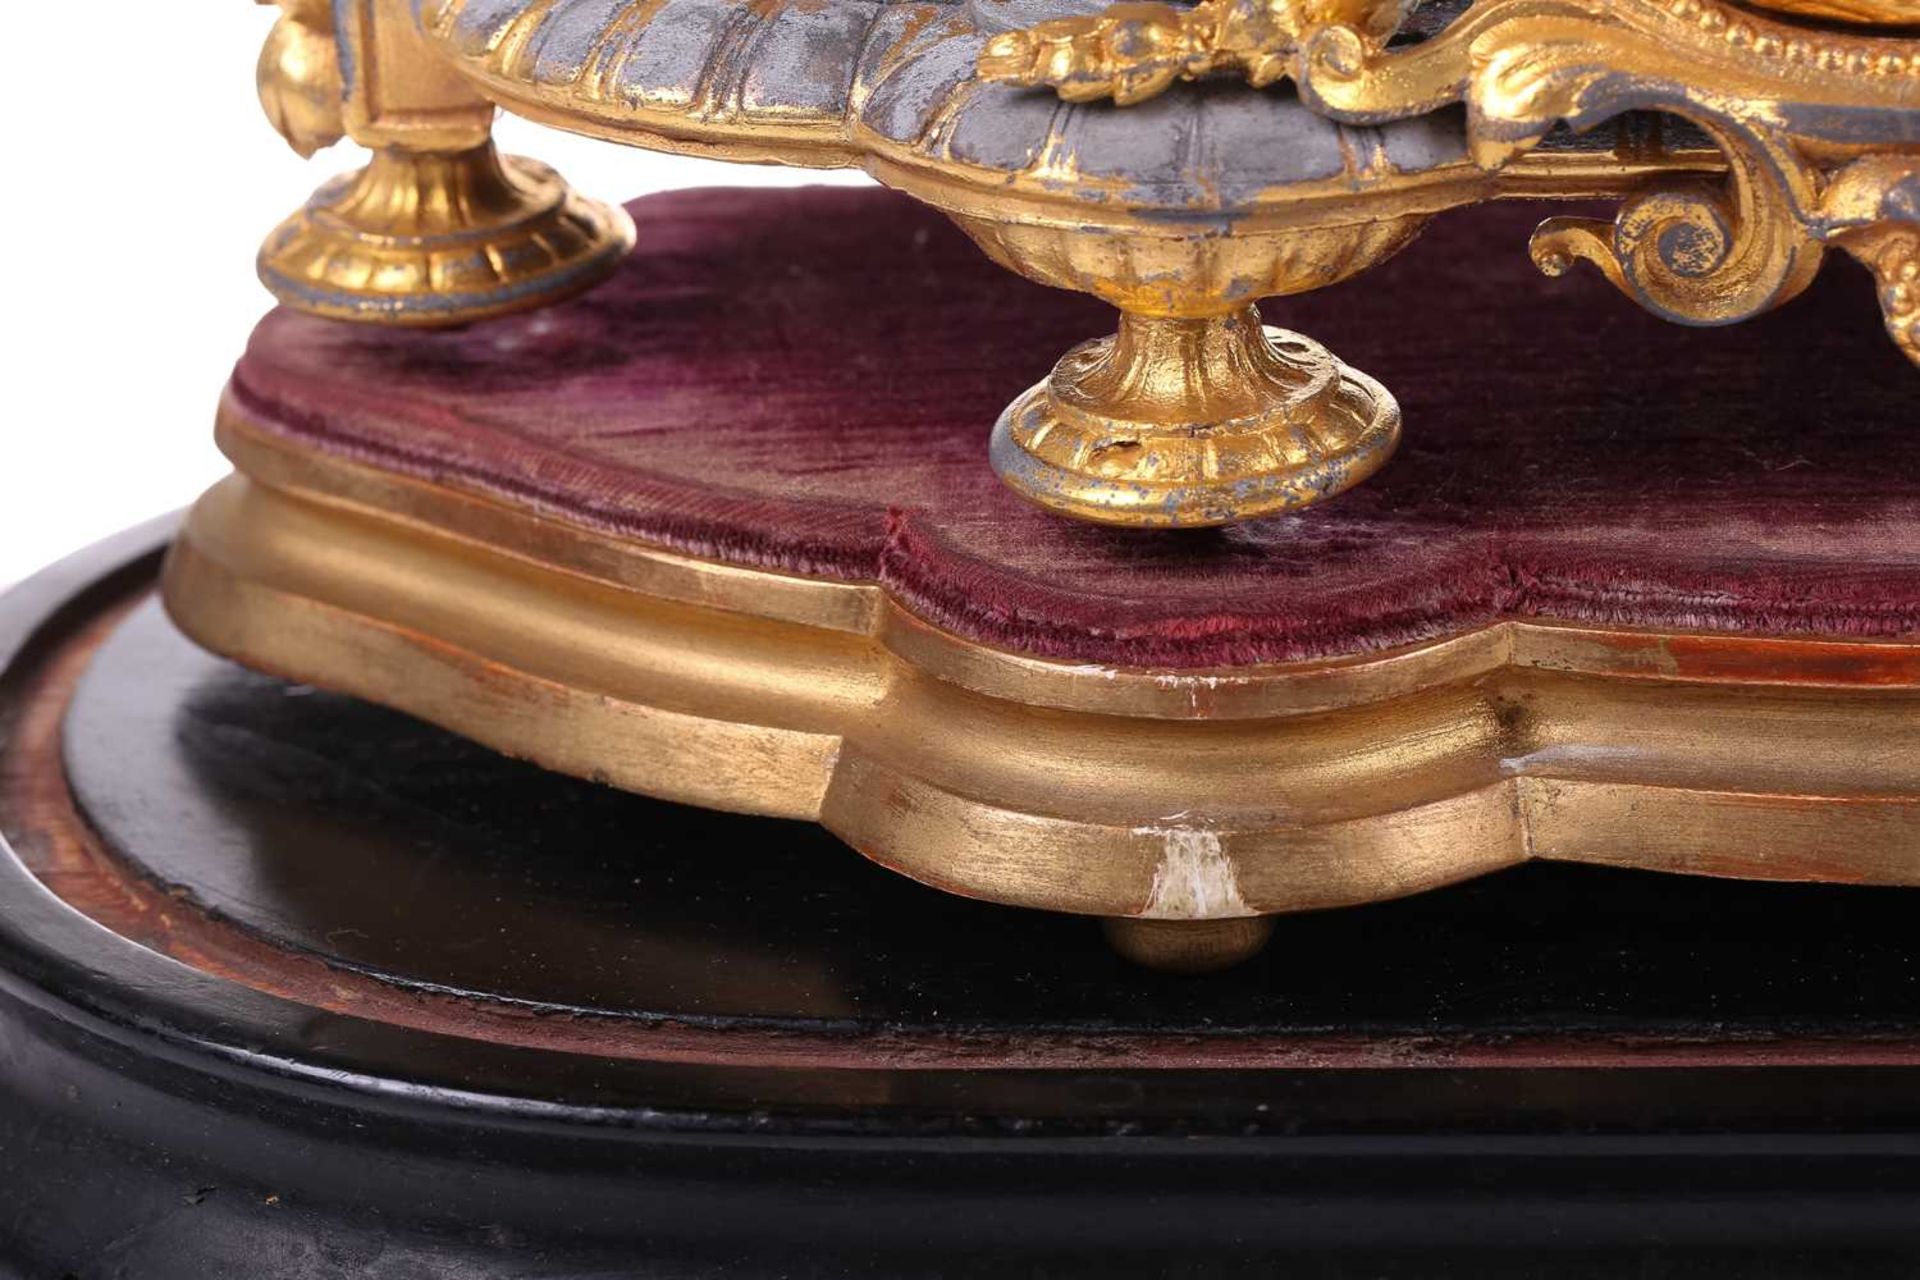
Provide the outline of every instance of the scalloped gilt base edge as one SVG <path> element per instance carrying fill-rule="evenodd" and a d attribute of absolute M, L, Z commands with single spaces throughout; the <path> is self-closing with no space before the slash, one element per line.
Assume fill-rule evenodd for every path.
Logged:
<path fill-rule="evenodd" d="M 677 802 L 818 821 L 871 859 L 935 888 L 1006 904 L 1130 920 L 1206 923 L 1394 898 L 1541 858 L 1730 877 L 1920 885 L 1920 644 L 1620 632 L 1515 621 L 1410 649 L 1346 660 L 1208 673 L 1102 671 L 1001 653 L 928 627 L 873 586 L 829 583 L 710 563 L 564 529 L 493 504 L 454 523 L 491 534 L 451 534 L 427 484 L 378 478 L 383 490 L 356 464 L 301 456 L 307 489 L 237 473 L 196 504 L 166 564 L 163 595 L 174 620 L 201 645 L 253 667 L 386 704 L 546 767 Z M 228 424 L 226 444 L 253 471 L 274 473 L 276 448 Z M 1249 953 L 1236 934 L 1221 961 Z"/>

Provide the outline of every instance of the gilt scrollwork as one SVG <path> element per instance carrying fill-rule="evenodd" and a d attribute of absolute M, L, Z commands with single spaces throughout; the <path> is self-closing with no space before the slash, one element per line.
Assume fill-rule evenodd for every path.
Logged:
<path fill-rule="evenodd" d="M 1809 285 L 1820 267 L 1824 247 L 1791 212 L 1817 181 L 1811 169 L 1731 130 L 1709 126 L 1730 161 L 1728 176 L 1720 183 L 1698 181 L 1640 191 L 1624 201 L 1614 219 L 1551 218 L 1538 227 L 1528 247 L 1535 263 L 1546 274 L 1557 277 L 1581 259 L 1598 267 L 1610 282 L 1645 308 L 1669 320 L 1692 325 L 1718 325 L 1746 319 L 1789 300 Z"/>
<path fill-rule="evenodd" d="M 1584 259 L 1647 309 L 1683 324 L 1724 324 L 1743 320 L 1790 299 L 1811 282 L 1829 243 L 1846 248 L 1881 272 L 1890 328 L 1913 357 L 1912 326 L 1896 317 L 1912 286 L 1896 296 L 1899 250 L 1913 221 L 1893 174 L 1912 174 L 1913 159 L 1876 154 L 1843 185 L 1830 157 L 1907 144 L 1920 103 L 1920 45 L 1913 41 L 1792 26 L 1710 0 L 1484 0 L 1427 45 L 1399 51 L 1375 50 L 1333 29 L 1303 50 L 1302 91 L 1317 107 L 1339 118 L 1389 118 L 1459 100 L 1467 106 L 1470 150 L 1477 164 L 1493 170 L 1540 143 L 1561 123 L 1583 130 L 1630 111 L 1655 111 L 1690 119 L 1715 141 L 1728 163 L 1724 179 L 1640 190 L 1627 196 L 1614 220 L 1550 219 L 1530 244 L 1536 263 L 1553 275 Z M 1885 200 L 1863 195 L 1868 173 L 1883 185 Z"/>
<path fill-rule="evenodd" d="M 1920 365 L 1920 229 L 1902 227 L 1883 229 L 1864 234 L 1848 244 L 1849 250 L 1874 272 L 1880 288 L 1881 304 L 1890 336 L 1910 360 Z"/>
<path fill-rule="evenodd" d="M 1126 0 L 1095 15 L 1054 20 L 996 36 L 987 45 L 978 64 L 982 78 L 993 82 L 1054 88 L 1065 101 L 1091 101 L 1108 98 L 1127 106 L 1156 96 L 1176 82 L 1229 72 L 1241 74 L 1254 87 L 1263 87 L 1293 74 L 1296 56 L 1310 35 L 1329 26 L 1340 26 L 1376 47 L 1385 44 L 1413 6 L 1413 0 L 1205 0 L 1189 9 L 1147 0 Z"/>
<path fill-rule="evenodd" d="M 1875 275 L 1888 331 L 1895 343 L 1914 362 L 1920 365 L 1920 154 L 1903 155 L 1871 155 L 1854 160 L 1838 171 L 1824 193 L 1821 226 L 1827 238 L 1857 259 Z"/>
<path fill-rule="evenodd" d="M 1177 20 L 1156 12 L 1161 6 L 1125 3 L 1103 14 L 999 37 L 982 58 L 982 75 L 1005 82 L 1053 85 L 1064 97 L 1139 101 L 1181 78 L 1236 71 L 1258 85 L 1290 77 L 1310 107 L 1345 124 L 1378 125 L 1464 104 L 1469 152 L 1477 166 L 1495 174 L 1564 126 L 1580 132 L 1631 112 L 1654 112 L 1688 119 L 1715 143 L 1727 161 L 1724 177 L 1628 190 L 1615 219 L 1555 218 L 1542 225 L 1530 244 L 1535 263 L 1552 275 L 1586 260 L 1642 306 L 1681 324 L 1710 325 L 1740 321 L 1789 300 L 1811 282 L 1829 245 L 1846 249 L 1879 277 L 1889 327 L 1903 351 L 1915 357 L 1916 156 L 1920 156 L 1920 40 L 1894 30 L 1840 30 L 1768 17 L 1722 0 L 1480 0 L 1430 40 L 1396 47 L 1387 40 L 1411 6 L 1264 0 L 1210 0 Z M 1913 0 L 1844 0 L 1844 16 L 1827 0 L 1778 0 L 1769 7 L 1877 23 L 1898 23 Z"/>
<path fill-rule="evenodd" d="M 1463 102 L 1472 158 L 1485 169 L 1498 169 L 1564 125 L 1583 131 L 1633 110 L 1677 115 L 1698 125 L 1717 145 L 1728 163 L 1725 178 L 1633 191 L 1613 220 L 1551 219 L 1533 237 L 1535 261 L 1550 274 L 1593 262 L 1620 289 L 1662 317 L 1703 326 L 1741 321 L 1792 298 L 1812 280 L 1829 243 L 1860 253 L 1893 255 L 1912 211 L 1901 203 L 1915 160 L 1900 154 L 1920 113 L 1920 42 L 1773 21 L 1717 0 L 1483 0 L 1433 41 L 1403 50 L 1375 48 L 1330 27 L 1300 53 L 1302 94 L 1321 111 L 1348 120 L 1379 120 Z M 1835 197 L 1844 171 L 1833 158 L 1869 152 L 1867 165 Z"/>

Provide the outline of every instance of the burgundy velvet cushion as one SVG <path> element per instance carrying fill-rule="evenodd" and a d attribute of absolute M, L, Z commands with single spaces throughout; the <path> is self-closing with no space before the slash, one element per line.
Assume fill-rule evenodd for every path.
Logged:
<path fill-rule="evenodd" d="M 1865 273 L 1838 260 L 1806 296 L 1768 317 L 1726 330 L 1683 330 L 1645 315 L 1590 272 L 1547 281 L 1528 262 L 1525 239 L 1541 208 L 1485 207 L 1445 215 L 1402 257 L 1350 283 L 1269 307 L 1270 319 L 1308 332 L 1389 385 L 1405 409 L 1406 441 L 1386 469 L 1352 492 L 1296 515 L 1217 532 L 1112 532 L 1033 511 L 999 486 L 984 456 L 993 417 L 1074 342 L 1112 329 L 1111 311 L 1087 298 L 1032 285 L 990 264 L 940 216 L 883 190 L 687 190 L 635 202 L 640 248 L 612 282 L 569 304 L 451 332 L 391 332 L 275 312 L 262 323 L 234 377 L 234 394 L 253 418 L 309 446 L 517 502 L 547 515 L 702 556 L 840 579 L 881 579 L 914 612 L 967 636 L 1028 653 L 1104 663 L 1197 667 L 1348 654 L 1425 640 L 1509 615 L 1673 628 L 1886 638 L 1920 634 L 1920 377 L 1886 341 Z"/>

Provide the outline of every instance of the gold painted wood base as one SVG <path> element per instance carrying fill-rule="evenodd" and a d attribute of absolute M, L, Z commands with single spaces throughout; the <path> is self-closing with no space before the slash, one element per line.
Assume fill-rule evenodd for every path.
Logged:
<path fill-rule="evenodd" d="M 197 642 L 249 665 L 393 706 L 545 766 L 688 804 L 819 821 L 873 860 L 943 890 L 1021 906 L 1113 917 L 1124 950 L 1191 969 L 1245 955 L 1258 929 L 1221 930 L 1218 922 L 1392 898 L 1541 858 L 1720 876 L 1920 885 L 1920 645 L 1613 631 L 1514 621 L 1422 646 L 1352 659 L 1206 672 L 1128 670 L 1049 662 L 991 649 L 935 629 L 899 608 L 879 586 L 820 581 L 689 559 L 350 463 L 301 453 L 227 412 L 221 441 L 241 469 L 198 502 L 168 560 L 163 593 L 174 619 Z M 1199 922 L 1187 942 L 1128 922 Z"/>

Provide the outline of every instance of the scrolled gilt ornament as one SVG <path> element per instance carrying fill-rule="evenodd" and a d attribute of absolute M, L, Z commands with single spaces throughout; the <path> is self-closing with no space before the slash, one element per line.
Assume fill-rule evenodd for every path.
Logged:
<path fill-rule="evenodd" d="M 1708 125 L 1731 163 L 1724 183 L 1695 182 L 1645 190 L 1627 199 L 1612 222 L 1581 218 L 1548 218 L 1529 242 L 1532 259 L 1545 274 L 1558 277 L 1580 258 L 1595 264 L 1614 285 L 1650 311 L 1676 323 L 1706 326 L 1734 323 L 1786 302 L 1812 283 L 1823 257 L 1823 246 L 1796 212 L 1814 189 L 1816 174 L 1791 154 L 1773 153 L 1764 141 Z"/>
<path fill-rule="evenodd" d="M 1846 247 L 1874 273 L 1879 285 L 1882 308 L 1889 335 L 1909 359 L 1920 365 L 1920 228 L 1901 227 L 1862 233 L 1846 243 Z"/>
<path fill-rule="evenodd" d="M 343 107 L 344 85 L 327 0 L 278 0 L 282 11 L 262 49 L 255 76 L 259 98 L 268 120 L 295 151 L 306 158 L 338 141 L 346 134 Z"/>
<path fill-rule="evenodd" d="M 1649 310 L 1675 322 L 1699 325 L 1731 323 L 1784 301 L 1810 283 L 1820 261 L 1819 247 L 1787 220 L 1737 214 L 1722 192 L 1705 184 L 1672 189 L 1652 189 L 1626 202 L 1614 221 L 1582 218 L 1549 218 L 1536 231 L 1528 247 L 1535 263 L 1546 276 L 1564 275 L 1578 259 L 1594 264 L 1612 284 Z"/>
<path fill-rule="evenodd" d="M 1821 214 L 1822 233 L 1868 268 L 1875 275 L 1888 333 L 1908 358 L 1920 365 L 1920 154 L 1865 156 L 1851 162 L 1836 173 L 1824 193 Z"/>
<path fill-rule="evenodd" d="M 1414 0 L 1205 0 L 1190 9 L 1146 0 L 1127 0 L 1096 15 L 1047 21 L 1028 29 L 1003 33 L 990 41 L 979 59 L 979 74 L 985 81 L 1055 89 L 1063 100 L 1081 102 L 1110 98 L 1123 107 L 1154 97 L 1176 82 L 1227 72 L 1240 72 L 1253 87 L 1264 87 L 1292 74 L 1294 59 L 1309 33 L 1336 25 L 1371 43 L 1382 44 L 1399 28 Z"/>
<path fill-rule="evenodd" d="M 1641 305 L 1673 321 L 1714 326 L 1744 320 L 1793 297 L 1810 283 L 1829 244 L 1846 248 L 1880 274 L 1890 327 L 1906 352 L 1914 356 L 1909 238 L 1919 200 L 1909 148 L 1920 109 L 1920 40 L 1789 24 L 1719 0 L 1481 0 L 1435 38 L 1404 50 L 1371 46 L 1338 28 L 1316 33 L 1299 55 L 1301 96 L 1314 108 L 1347 123 L 1379 123 L 1465 103 L 1470 155 L 1483 169 L 1500 170 L 1563 124 L 1582 131 L 1632 111 L 1650 111 L 1687 119 L 1713 139 L 1728 161 L 1724 179 L 1645 189 L 1628 196 L 1615 220 L 1549 219 L 1530 246 L 1537 265 L 1554 275 L 1585 259 Z"/>

